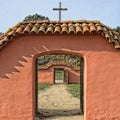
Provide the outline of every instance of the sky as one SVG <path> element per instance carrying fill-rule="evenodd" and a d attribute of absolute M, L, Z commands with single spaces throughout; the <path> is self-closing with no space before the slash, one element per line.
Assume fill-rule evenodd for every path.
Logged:
<path fill-rule="evenodd" d="M 54 11 L 51 9 L 56 8 L 59 6 L 59 2 L 62 2 L 62 7 L 64 8 L 68 8 L 68 11 L 66 11 L 62 12 L 62 20 L 99 20 L 104 24 L 112 28 L 117 28 L 115 27 L 120 26 L 120 12 L 119 14 L 120 8 L 120 0 L 0 0 L 0 32 L 4 32 L 7 31 L 8 28 L 10 28 L 19 22 L 23 21 L 23 20 L 26 16 L 35 14 L 36 13 L 44 16 L 49 17 L 50 20 L 58 20 L 58 11 Z"/>

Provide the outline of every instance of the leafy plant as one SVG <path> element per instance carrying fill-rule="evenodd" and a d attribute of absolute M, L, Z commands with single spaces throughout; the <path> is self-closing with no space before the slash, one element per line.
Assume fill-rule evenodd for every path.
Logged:
<path fill-rule="evenodd" d="M 40 15 L 36 13 L 36 14 L 26 16 L 23 21 L 32 21 L 35 20 L 33 21 L 40 20 L 49 20 L 49 18 L 42 15 Z"/>

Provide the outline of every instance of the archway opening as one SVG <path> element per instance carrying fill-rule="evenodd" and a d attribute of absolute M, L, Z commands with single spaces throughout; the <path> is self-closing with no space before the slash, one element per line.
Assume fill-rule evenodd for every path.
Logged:
<path fill-rule="evenodd" d="M 54 79 L 53 77 L 54 81 L 55 84 L 60 83 L 65 83 L 66 76 L 65 75 L 65 70 L 63 66 L 63 68 L 59 68 L 58 66 L 58 68 L 54 68 Z"/>
<path fill-rule="evenodd" d="M 36 88 L 36 114 L 37 118 L 57 117 L 66 116 L 74 116 L 78 115 L 83 117 L 84 113 L 84 79 L 83 81 L 84 75 L 84 61 L 83 57 L 73 54 L 67 54 L 60 52 L 62 53 L 57 53 L 43 54 L 36 58 Z M 76 68 L 79 75 L 76 77 L 79 77 L 79 82 L 77 79 L 77 83 L 74 79 L 74 76 L 71 81 L 70 78 L 72 75 L 71 76 L 71 71 L 68 70 L 67 68 L 68 68 L 74 71 L 74 74 L 76 74 Z M 68 62 L 69 60 L 69 65 L 65 64 L 64 66 L 63 63 L 66 63 L 62 61 L 62 60 L 66 61 L 65 57 L 67 56 L 68 57 L 69 55 Z M 65 88 L 65 89 L 70 96 L 69 95 L 68 99 L 62 94 L 66 94 L 66 91 L 64 91 L 64 86 Z M 74 97 L 75 94 L 79 94 L 76 98 L 72 100 L 71 98 L 75 98 Z M 77 92 L 79 89 L 79 93 L 78 93 L 73 89 L 77 89 Z M 72 90 L 73 93 L 70 93 L 70 90 L 71 88 Z M 75 105 L 78 106 L 73 108 L 73 107 L 71 106 Z M 62 64 L 58 63 L 61 61 L 63 62 Z M 52 64 L 50 66 L 51 61 L 49 60 L 52 60 Z M 68 109 L 67 106 L 65 107 L 66 103 L 68 105 Z M 59 96 L 62 96 L 60 99 Z M 46 60 L 45 58 L 47 58 L 47 62 Z M 57 63 L 55 62 L 56 60 L 57 62 Z M 80 119 L 83 120 L 83 119 L 84 118 Z M 76 63 L 77 65 L 74 64 Z M 43 88 L 44 90 L 41 89 Z M 75 102 L 78 101 L 80 102 Z M 74 104 L 69 104 L 72 103 Z M 78 60 L 79 58 L 79 62 Z M 45 90 L 44 88 L 45 86 Z"/>

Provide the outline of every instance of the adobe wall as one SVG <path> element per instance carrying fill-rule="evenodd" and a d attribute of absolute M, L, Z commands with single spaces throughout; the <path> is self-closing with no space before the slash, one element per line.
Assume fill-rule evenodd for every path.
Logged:
<path fill-rule="evenodd" d="M 43 36 L 37 35 L 26 35 L 20 36 L 15 38 L 11 41 L 5 47 L 0 50 L 0 120 L 34 120 L 35 114 L 35 57 L 41 55 L 59 52 L 66 53 L 70 53 L 83 56 L 85 64 L 84 69 L 84 83 L 85 115 L 85 120 L 120 120 L 120 91 L 120 79 L 119 75 L 120 71 L 120 52 L 112 47 L 102 36 L 98 35 L 41 35 Z"/>
<path fill-rule="evenodd" d="M 68 71 L 68 83 L 80 83 L 80 71 L 75 71 L 73 70 L 69 67 L 63 65 L 61 66 L 57 65 L 57 66 L 52 65 L 54 66 L 52 66 L 47 69 L 43 70 L 44 69 L 39 69 L 38 72 L 38 82 L 41 83 L 45 83 L 54 84 L 54 69 L 57 68 L 63 68 Z"/>
<path fill-rule="evenodd" d="M 39 83 L 43 83 L 54 84 L 54 70 L 50 68 L 46 70 L 38 70 L 38 81 Z"/>

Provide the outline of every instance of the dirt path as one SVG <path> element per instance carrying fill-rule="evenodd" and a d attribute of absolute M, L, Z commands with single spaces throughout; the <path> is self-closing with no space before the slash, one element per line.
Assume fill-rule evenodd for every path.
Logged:
<path fill-rule="evenodd" d="M 67 89 L 66 85 L 62 84 L 56 84 L 51 87 L 45 90 L 40 92 L 38 96 L 38 105 L 39 111 L 43 117 L 42 117 L 36 120 L 83 120 L 83 116 L 80 115 L 80 100 L 77 98 L 72 97 L 70 93 L 67 90 Z"/>

